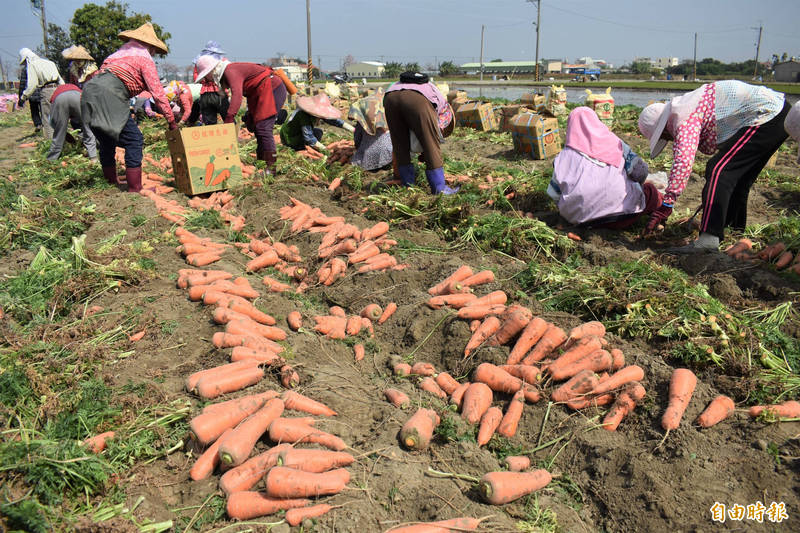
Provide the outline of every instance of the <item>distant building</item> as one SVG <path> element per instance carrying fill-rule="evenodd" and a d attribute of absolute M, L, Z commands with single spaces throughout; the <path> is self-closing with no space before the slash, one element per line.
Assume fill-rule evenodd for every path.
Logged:
<path fill-rule="evenodd" d="M 555 73 L 561 73 L 563 61 L 559 60 L 544 60 L 543 63 L 544 70 L 546 74 Z"/>
<path fill-rule="evenodd" d="M 281 68 L 286 74 L 292 82 L 303 81 L 307 78 L 307 70 L 305 66 L 296 65 L 288 64 L 290 65 L 283 64 L 285 65 L 275 65 L 274 68 Z"/>
<path fill-rule="evenodd" d="M 651 61 L 652 67 L 658 69 L 662 70 L 679 65 L 679 58 L 675 57 L 662 57 L 660 58 L 656 58 Z"/>
<path fill-rule="evenodd" d="M 800 62 L 795 60 L 792 60 L 775 64 L 773 68 L 775 80 L 779 82 L 800 82 Z"/>
<path fill-rule="evenodd" d="M 345 69 L 346 74 L 350 77 L 365 78 L 380 78 L 385 76 L 385 64 L 380 62 L 372 61 L 363 61 L 348 65 Z"/>
<path fill-rule="evenodd" d="M 485 62 L 483 66 L 484 73 L 499 74 L 534 73 L 536 64 L 534 61 L 511 61 L 507 62 Z M 475 73 L 480 72 L 481 66 L 479 62 L 460 64 L 460 70 L 467 73 Z"/>

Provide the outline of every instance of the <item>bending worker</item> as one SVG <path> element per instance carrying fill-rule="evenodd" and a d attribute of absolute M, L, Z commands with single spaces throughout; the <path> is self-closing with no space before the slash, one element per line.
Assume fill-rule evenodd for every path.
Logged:
<path fill-rule="evenodd" d="M 440 145 L 444 137 L 449 135 L 453 127 L 453 113 L 445 97 L 429 79 L 427 75 L 414 72 L 403 72 L 399 81 L 388 88 L 384 97 L 384 106 L 393 148 L 393 153 L 397 163 L 401 181 L 406 186 L 412 186 L 415 182 L 415 169 L 411 159 L 411 134 L 413 133 L 421 148 L 426 167 L 426 177 L 433 194 L 454 194 L 458 189 L 452 189 L 445 184 L 445 179 Z"/>
<path fill-rule="evenodd" d="M 325 93 L 321 92 L 314 96 L 297 97 L 297 108 L 283 125 L 280 130 L 281 143 L 296 150 L 302 150 L 308 145 L 320 151 L 326 150 L 325 146 L 321 141 L 323 134 L 322 129 L 317 127 L 321 121 L 333 126 L 342 128 L 352 133 L 356 129 L 341 119 L 341 112 L 331 104 L 330 100 Z"/>
<path fill-rule="evenodd" d="M 88 157 L 93 161 L 97 161 L 96 140 L 90 128 L 83 122 L 80 108 L 81 94 L 80 88 L 73 84 L 65 84 L 58 87 L 52 96 L 50 121 L 54 131 L 53 140 L 47 158 L 49 160 L 56 160 L 60 157 L 71 119 L 80 124 L 82 135 L 82 142 L 88 153 Z"/>
<path fill-rule="evenodd" d="M 746 226 L 748 194 L 759 173 L 787 137 L 783 122 L 791 106 L 786 102 L 783 94 L 761 86 L 754 86 L 738 81 L 718 81 L 703 85 L 695 90 L 664 103 L 652 103 L 643 110 L 638 120 L 639 130 L 650 142 L 651 157 L 656 157 L 669 141 L 673 141 L 674 160 L 662 204 L 650 217 L 645 232 L 650 233 L 671 215 L 674 203 L 683 191 L 691 174 L 697 149 L 706 154 L 715 154 L 707 163 L 705 173 L 706 182 L 702 195 L 703 212 L 699 238 L 692 243 L 675 251 L 687 253 L 703 250 L 717 250 L 726 225 L 741 231 Z"/>
<path fill-rule="evenodd" d="M 349 120 L 355 120 L 354 142 L 356 150 L 349 163 L 370 171 L 376 171 L 392 164 L 392 145 L 383 107 L 383 91 L 379 89 L 375 95 L 363 98 L 351 105 L 348 115 Z"/>
<path fill-rule="evenodd" d="M 83 46 L 78 45 L 74 45 L 62 51 L 62 56 L 66 59 L 70 60 L 68 74 L 68 82 L 81 88 L 86 81 L 97 71 L 97 66 L 93 58 Z"/>
<path fill-rule="evenodd" d="M 204 125 L 217 124 L 217 115 L 226 118 L 229 105 L 228 97 L 222 89 L 217 85 L 212 77 L 207 76 L 201 79 L 197 77 L 198 72 L 196 64 L 200 57 L 207 55 L 219 60 L 226 60 L 224 51 L 216 41 L 208 41 L 199 55 L 194 58 L 193 62 L 194 66 L 193 75 L 195 82 L 201 84 L 199 97 L 194 103 L 191 114 L 188 120 L 189 124 L 195 125 L 201 117 Z"/>
<path fill-rule="evenodd" d="M 50 124 L 50 101 L 57 87 L 65 84 L 54 62 L 40 57 L 27 48 L 22 48 L 19 52 L 20 64 L 25 65 L 27 74 L 26 87 L 22 94 L 21 102 L 30 97 L 39 88 L 42 96 L 40 101 L 44 136 L 48 140 L 52 140 L 53 130 Z"/>

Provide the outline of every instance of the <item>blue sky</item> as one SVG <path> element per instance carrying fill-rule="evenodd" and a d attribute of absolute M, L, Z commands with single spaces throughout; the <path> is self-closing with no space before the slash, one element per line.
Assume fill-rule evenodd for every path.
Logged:
<path fill-rule="evenodd" d="M 759 24 L 764 26 L 760 58 L 768 59 L 772 53 L 800 55 L 800 39 L 796 30 L 800 21 L 800 0 L 542 0 L 542 26 L 539 57 L 575 59 L 586 55 L 618 65 L 629 62 L 636 56 L 692 58 L 694 31 L 698 32 L 698 59 L 711 56 L 728 62 L 754 58 Z M 450 59 L 458 63 L 479 60 L 481 24 L 486 25 L 484 59 L 531 60 L 534 56 L 535 4 L 520 0 L 312 0 L 312 38 L 314 62 L 321 61 L 323 70 L 338 70 L 343 56 L 352 55 L 356 60 L 417 61 L 423 66 Z M 167 60 L 180 66 L 188 65 L 207 39 L 218 39 L 232 60 L 261 61 L 282 52 L 292 56 L 306 56 L 305 0 L 230 0 L 223 2 L 212 0 L 167 1 L 157 0 L 128 0 L 130 10 L 149 13 L 172 33 Z M 42 42 L 39 20 L 31 11 L 29 0 L 3 0 L 0 28 L 0 59 L 11 63 L 22 46 L 34 48 Z M 86 2 L 77 0 L 47 0 L 48 20 L 68 29 L 72 12 Z"/>

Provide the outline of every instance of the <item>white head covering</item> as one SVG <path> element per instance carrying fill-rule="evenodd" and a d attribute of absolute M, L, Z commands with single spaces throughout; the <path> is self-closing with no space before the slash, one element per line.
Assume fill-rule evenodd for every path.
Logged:
<path fill-rule="evenodd" d="M 785 119 L 784 127 L 787 133 L 800 144 L 800 103 L 796 103 L 790 110 Z M 798 163 L 800 163 L 800 147 L 798 150 Z"/>
<path fill-rule="evenodd" d="M 638 123 L 640 132 L 649 139 L 652 159 L 657 157 L 666 145 L 668 141 L 660 138 L 665 128 L 674 138 L 680 125 L 687 120 L 697 107 L 705 91 L 705 85 L 692 91 L 673 98 L 666 103 L 657 102 L 647 106 L 640 115 Z"/>
<path fill-rule="evenodd" d="M 26 62 L 27 60 L 32 59 L 39 58 L 33 51 L 28 48 L 23 48 L 19 50 L 20 62 L 18 63 L 22 64 Z"/>

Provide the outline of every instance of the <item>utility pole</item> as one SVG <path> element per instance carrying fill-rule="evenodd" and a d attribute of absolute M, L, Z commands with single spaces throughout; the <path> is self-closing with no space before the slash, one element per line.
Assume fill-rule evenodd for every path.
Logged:
<path fill-rule="evenodd" d="M 696 60 L 697 54 L 697 34 L 695 31 L 694 38 L 694 48 L 693 69 L 693 74 L 692 81 L 693 81 L 698 78 L 697 77 L 697 70 L 696 66 L 697 66 Z"/>
<path fill-rule="evenodd" d="M 40 10 L 40 20 L 42 28 L 43 34 L 43 45 L 46 56 L 48 53 L 47 24 L 46 20 L 45 7 L 45 0 L 31 0 L 32 8 Z"/>
<path fill-rule="evenodd" d="M 755 60 L 754 72 L 753 77 L 756 78 L 758 69 L 758 59 L 759 57 L 761 40 L 762 36 L 763 26 L 759 25 L 759 30 Z"/>
<path fill-rule="evenodd" d="M 541 0 L 526 0 L 529 2 L 534 3 L 535 1 L 537 8 L 537 16 L 535 24 L 536 30 L 535 58 L 535 81 L 539 81 L 539 71 L 540 67 L 539 62 L 540 19 L 541 5 Z"/>
<path fill-rule="evenodd" d="M 480 81 L 483 81 L 484 67 L 483 59 L 484 45 L 484 33 L 485 27 L 486 26 L 482 25 L 481 34 L 480 60 Z"/>
<path fill-rule="evenodd" d="M 312 55 L 311 32 L 310 0 L 306 0 L 307 29 L 307 75 L 309 87 L 307 91 L 309 95 L 313 93 L 313 72 Z"/>

